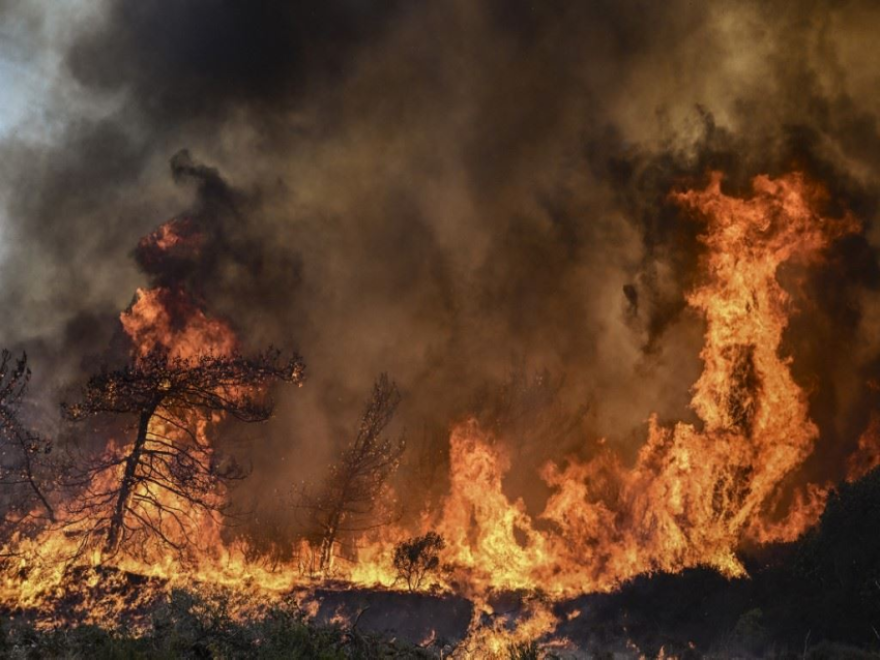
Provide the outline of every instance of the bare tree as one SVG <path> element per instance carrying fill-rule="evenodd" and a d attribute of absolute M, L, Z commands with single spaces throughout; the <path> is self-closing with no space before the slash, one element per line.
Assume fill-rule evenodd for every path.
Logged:
<path fill-rule="evenodd" d="M 272 350 L 252 358 L 234 356 L 203 356 L 195 360 L 171 359 L 164 352 L 155 352 L 112 371 L 103 371 L 88 380 L 79 403 L 61 406 L 65 417 L 76 422 L 98 414 L 133 415 L 137 417 L 137 431 L 133 442 L 121 451 L 111 451 L 85 467 L 80 478 L 87 491 L 77 505 L 71 507 L 72 524 L 85 524 L 87 537 L 103 539 L 103 550 L 112 556 L 121 547 L 142 548 L 153 538 L 180 550 L 191 545 L 190 532 L 202 515 L 223 511 L 224 501 L 216 495 L 218 486 L 225 481 L 245 476 L 236 465 L 222 465 L 198 427 L 220 413 L 245 422 L 260 422 L 269 419 L 274 405 L 268 395 L 268 386 L 273 380 L 301 384 L 304 366 L 297 356 L 283 362 L 279 351 Z"/>
<path fill-rule="evenodd" d="M 42 438 L 24 425 L 20 418 L 20 408 L 30 382 L 31 372 L 27 365 L 26 353 L 14 361 L 10 352 L 4 349 L 0 354 L 0 485 L 4 490 L 6 505 L 3 518 L 4 527 L 19 522 L 41 509 L 50 520 L 54 520 L 55 511 L 44 493 L 44 488 L 37 474 L 38 465 L 51 450 L 51 442 Z"/>
<path fill-rule="evenodd" d="M 353 442 L 345 449 L 338 463 L 333 466 L 318 495 L 302 494 L 300 505 L 308 510 L 320 542 L 317 570 L 323 571 L 329 568 L 335 547 L 342 536 L 372 529 L 390 522 L 389 513 L 382 509 L 381 494 L 384 486 L 397 467 L 405 446 L 403 438 L 395 441 L 382 437 L 383 432 L 392 419 L 400 400 L 399 388 L 383 373 L 376 381 Z"/>

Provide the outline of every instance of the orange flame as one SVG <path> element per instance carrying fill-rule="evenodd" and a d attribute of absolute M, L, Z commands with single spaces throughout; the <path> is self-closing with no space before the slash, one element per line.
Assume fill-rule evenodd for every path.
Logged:
<path fill-rule="evenodd" d="M 122 327 L 133 343 L 137 357 L 143 357 L 158 348 L 168 350 L 170 359 L 179 358 L 188 360 L 205 354 L 219 356 L 232 354 L 239 343 L 234 333 L 227 323 L 221 320 L 208 317 L 184 289 L 158 287 L 150 290 L 138 289 L 135 300 L 128 310 L 119 315 Z"/>
<path fill-rule="evenodd" d="M 859 438 L 856 452 L 849 457 L 847 463 L 847 473 L 846 477 L 848 481 L 855 481 L 880 465 L 880 415 L 875 411 L 871 416 L 868 427 Z"/>
<path fill-rule="evenodd" d="M 723 194 L 720 174 L 713 174 L 707 189 L 673 194 L 672 199 L 704 221 L 704 280 L 686 299 L 705 319 L 704 371 L 694 387 L 692 406 L 703 423 L 701 428 L 681 422 L 668 429 L 650 418 L 647 441 L 632 467 L 626 468 L 608 451 L 586 463 L 570 460 L 565 467 L 548 463 L 540 473 L 554 491 L 538 519 L 529 518 L 521 501 L 512 501 L 503 493 L 502 478 L 509 467 L 502 444 L 469 421 L 455 428 L 450 439 L 451 491 L 433 527 L 448 539 L 447 559 L 459 568 L 456 577 L 478 591 L 490 588 L 539 588 L 557 595 L 611 589 L 635 575 L 656 570 L 677 571 L 689 566 L 710 565 L 731 576 L 744 572 L 735 554 L 745 540 L 791 540 L 816 521 L 827 491 L 812 484 L 797 493 L 784 520 L 772 520 L 781 484 L 811 453 L 819 432 L 809 417 L 806 394 L 792 379 L 788 359 L 778 353 L 792 304 L 777 278 L 779 267 L 788 262 L 815 263 L 832 240 L 860 228 L 850 216 L 831 221 L 818 213 L 824 194 L 821 187 L 796 174 L 774 180 L 762 175 L 753 180 L 754 195 L 744 200 Z"/>

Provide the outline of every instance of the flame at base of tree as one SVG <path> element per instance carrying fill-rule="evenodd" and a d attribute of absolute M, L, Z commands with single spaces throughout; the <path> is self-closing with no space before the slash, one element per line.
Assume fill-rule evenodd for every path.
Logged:
<path fill-rule="evenodd" d="M 120 315 L 121 326 L 131 342 L 131 359 L 118 369 L 103 369 L 86 383 L 81 402 L 62 406 L 64 416 L 73 421 L 85 421 L 96 415 L 130 415 L 136 419 L 136 438 L 126 441 L 110 441 L 102 455 L 75 466 L 67 486 L 76 490 L 73 499 L 65 502 L 54 523 L 33 536 L 19 534 L 9 542 L 0 598 L 12 608 L 52 612 L 52 599 L 69 590 L 78 591 L 85 599 L 69 614 L 91 623 L 111 623 L 116 615 L 178 588 L 196 583 L 255 594 L 289 591 L 295 580 L 292 575 L 275 573 L 248 559 L 248 549 L 239 544 L 226 545 L 222 537 L 227 481 L 246 476 L 236 464 L 219 456 L 210 437 L 226 419 L 255 423 L 268 419 L 274 407 L 267 388 L 275 381 L 302 384 L 304 366 L 297 356 L 282 361 L 280 351 L 272 350 L 247 358 L 238 353 L 238 341 L 230 325 L 205 313 L 199 300 L 180 285 L 139 290 L 130 308 Z M 181 223 L 173 221 L 150 237 L 151 265 L 174 256 L 176 266 L 194 251 L 174 238 Z M 124 587 L 125 575 L 148 580 L 138 585 L 136 603 Z M 99 590 L 98 600 L 85 596 L 90 587 L 119 585 L 121 594 Z M 49 616 L 40 625 L 54 625 Z M 199 246 L 192 233 L 189 243 Z"/>

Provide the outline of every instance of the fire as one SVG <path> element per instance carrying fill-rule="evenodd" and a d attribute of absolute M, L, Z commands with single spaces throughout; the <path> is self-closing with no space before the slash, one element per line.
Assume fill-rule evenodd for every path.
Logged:
<path fill-rule="evenodd" d="M 174 259 L 192 261 L 199 258 L 204 241 L 204 236 L 196 222 L 190 218 L 184 217 L 166 222 L 153 232 L 140 240 L 136 250 L 139 262 L 150 272 L 162 263 Z"/>
<path fill-rule="evenodd" d="M 477 603 L 470 642 L 488 655 L 503 652 L 508 645 L 550 634 L 558 623 L 544 600 L 531 600 L 517 630 L 479 625 L 481 617 L 493 615 L 488 595 L 497 590 L 538 590 L 549 598 L 612 589 L 640 573 L 709 565 L 730 576 L 743 574 L 736 552 L 746 543 L 791 540 L 817 521 L 830 484 L 802 484 L 786 494 L 782 487 L 812 452 L 819 431 L 809 416 L 806 394 L 791 376 L 791 358 L 779 354 L 793 303 L 777 278 L 782 265 L 817 263 L 833 240 L 860 229 L 850 216 L 832 220 L 822 216 L 823 188 L 797 173 L 776 179 L 758 175 L 749 198 L 732 197 L 722 192 L 720 174 L 713 174 L 706 189 L 673 193 L 671 199 L 703 226 L 702 277 L 686 301 L 705 320 L 704 370 L 693 388 L 692 407 L 701 423 L 663 426 L 654 415 L 648 419 L 647 439 L 632 465 L 626 465 L 603 439 L 593 459 L 546 463 L 539 471 L 551 492 L 542 512 L 532 517 L 522 501 L 506 494 L 503 480 L 511 465 L 505 442 L 469 419 L 454 427 L 450 436 L 450 491 L 439 508 L 426 508 L 414 530 L 391 525 L 360 538 L 355 559 L 331 570 L 357 584 L 402 588 L 390 563 L 395 543 L 433 530 L 443 536 L 443 571 L 422 588 L 457 589 Z M 314 548 L 303 540 L 295 562 L 270 569 L 253 560 L 243 545 L 224 541 L 222 519 L 195 510 L 166 491 L 165 507 L 180 514 L 158 525 L 165 535 L 190 550 L 185 557 L 159 546 L 109 557 L 97 553 L 83 558 L 75 520 L 68 519 L 46 528 L 36 540 L 13 539 L 20 565 L 2 574 L 2 600 L 23 607 L 37 607 L 68 580 L 70 565 L 114 569 L 154 579 L 158 589 L 195 581 L 264 595 L 284 593 L 323 576 L 314 574 Z M 240 345 L 231 325 L 206 313 L 197 296 L 179 283 L 160 281 L 153 289 L 141 289 L 119 320 L 140 361 L 162 348 L 171 360 L 195 361 L 203 355 L 231 356 Z M 195 225 L 178 219 L 140 241 L 139 258 L 150 273 L 164 261 L 193 265 L 204 244 Z M 203 449 L 200 460 L 212 462 L 211 435 L 220 418 L 193 420 L 191 441 L 180 436 L 186 432 L 162 419 L 151 420 L 150 435 L 174 442 L 194 442 Z M 852 479 L 880 463 L 880 423 L 875 416 L 849 465 Z M 104 480 L 118 482 L 124 465 L 118 461 L 87 488 L 100 493 Z M 128 451 L 122 443 L 108 445 L 108 456 Z M 221 505 L 227 494 L 219 488 L 208 496 Z"/>
<path fill-rule="evenodd" d="M 847 463 L 847 481 L 853 481 L 863 476 L 880 465 L 880 414 L 874 412 L 871 416 L 868 427 L 859 438 L 856 452 L 849 457 Z"/>
<path fill-rule="evenodd" d="M 19 561 L 13 573 L 3 573 L 2 600 L 17 607 L 50 610 L 53 597 L 71 588 L 71 580 L 82 579 L 87 588 L 125 582 L 126 574 L 149 579 L 137 589 L 144 604 L 177 587 L 197 583 L 265 596 L 289 592 L 300 575 L 273 571 L 247 560 L 247 548 L 238 543 L 226 544 L 222 537 L 222 520 L 210 508 L 220 509 L 227 494 L 221 486 L 202 495 L 206 507 L 198 507 L 171 488 L 157 488 L 149 480 L 138 483 L 128 498 L 132 501 L 150 501 L 158 503 L 126 523 L 126 532 L 139 541 L 121 552 L 108 552 L 91 538 L 91 508 L 68 507 L 55 526 L 46 529 L 35 539 L 14 539 L 9 543 Z M 202 356 L 229 358 L 237 352 L 239 342 L 229 323 L 207 315 L 197 298 L 181 285 L 173 284 L 138 290 L 131 306 L 120 315 L 121 326 L 131 343 L 134 359 L 145 361 L 158 351 L 170 365 L 177 363 L 197 367 Z M 150 417 L 143 449 L 161 453 L 166 443 L 185 447 L 182 454 L 207 474 L 215 470 L 210 430 L 222 421 L 222 415 L 215 413 L 208 419 L 180 411 L 173 420 L 159 415 Z M 203 239 L 192 222 L 173 220 L 139 242 L 138 257 L 148 271 L 166 261 L 175 259 L 175 266 L 198 257 Z M 95 471 L 83 494 L 102 502 L 123 478 L 125 459 L 132 451 L 132 443 L 109 441 L 100 464 L 106 466 Z M 113 622 L 119 613 L 138 608 L 132 600 L 104 592 L 99 603 L 90 599 L 83 588 L 84 603 L 69 614 L 78 613 L 83 621 L 94 623 Z M 236 392 L 225 387 L 216 393 L 222 397 L 235 396 Z M 169 469 L 187 469 L 186 463 L 171 463 Z"/>
<path fill-rule="evenodd" d="M 200 355 L 231 355 L 237 347 L 238 342 L 232 329 L 223 321 L 206 315 L 191 294 L 181 288 L 158 287 L 153 289 L 138 289 L 131 307 L 120 315 L 120 321 L 125 332 L 131 340 L 137 355 L 143 357 L 160 347 L 167 350 L 170 358 L 193 359 Z"/>
<path fill-rule="evenodd" d="M 793 304 L 776 277 L 783 263 L 815 263 L 832 240 L 859 229 L 851 217 L 834 220 L 821 217 L 822 188 L 798 174 L 774 180 L 762 175 L 753 180 L 754 195 L 745 200 L 723 194 L 720 174 L 713 175 L 707 189 L 673 194 L 671 198 L 706 224 L 700 239 L 706 248 L 703 280 L 686 298 L 705 320 L 704 371 L 694 387 L 692 407 L 702 421 L 701 427 L 684 423 L 664 428 L 654 416 L 649 420 L 648 437 L 633 466 L 627 468 L 607 450 L 585 464 L 572 459 L 564 466 L 549 463 L 540 473 L 554 492 L 536 521 L 528 516 L 521 501 L 511 501 L 503 492 L 502 479 L 509 466 L 501 439 L 493 438 L 471 421 L 454 428 L 450 439 L 451 490 L 440 515 L 431 525 L 449 541 L 447 559 L 460 570 L 456 577 L 476 590 L 538 588 L 557 595 L 612 589 L 638 573 L 675 570 L 707 564 L 730 576 L 744 573 L 735 553 L 745 540 L 792 540 L 818 519 L 827 490 L 810 483 L 793 497 L 788 514 L 781 521 L 773 518 L 783 480 L 801 465 L 817 441 L 818 429 L 809 417 L 806 395 L 790 376 L 789 359 L 778 354 Z"/>
<path fill-rule="evenodd" d="M 450 438 L 451 472 L 451 493 L 444 505 L 441 519 L 437 526 L 439 532 L 449 543 L 449 553 L 454 559 L 455 564 L 470 573 L 468 581 L 478 586 L 511 589 L 530 588 L 534 586 L 533 572 L 536 567 L 546 563 L 547 557 L 543 537 L 535 532 L 522 501 L 510 502 L 502 491 L 502 478 L 510 463 L 499 449 L 488 444 L 487 438 L 480 433 L 473 421 L 454 429 Z"/>

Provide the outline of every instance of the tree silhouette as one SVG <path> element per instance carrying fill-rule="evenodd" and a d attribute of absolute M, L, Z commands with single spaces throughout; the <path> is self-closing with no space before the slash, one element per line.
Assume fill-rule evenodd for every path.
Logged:
<path fill-rule="evenodd" d="M 405 446 L 403 438 L 396 441 L 381 437 L 383 432 L 392 419 L 400 400 L 400 395 L 396 385 L 383 373 L 374 384 L 372 395 L 361 419 L 355 439 L 344 451 L 339 461 L 331 469 L 319 493 L 313 496 L 303 491 L 300 505 L 309 511 L 320 547 L 317 569 L 323 572 L 330 567 L 335 545 L 339 542 L 341 536 L 368 530 L 391 522 L 389 512 L 382 509 L 380 498 L 384 485 L 396 469 Z"/>
<path fill-rule="evenodd" d="M 79 503 L 70 507 L 71 523 L 85 529 L 85 544 L 92 538 L 103 539 L 103 551 L 111 556 L 124 546 L 133 550 L 144 549 L 153 538 L 180 550 L 191 545 L 190 534 L 204 515 L 223 511 L 225 504 L 216 491 L 223 482 L 245 476 L 235 464 L 223 465 L 202 433 L 205 424 L 223 414 L 248 423 L 266 421 L 274 408 L 268 393 L 268 385 L 276 381 L 300 384 L 305 370 L 297 355 L 284 362 L 279 351 L 271 350 L 254 357 L 205 355 L 193 360 L 171 357 L 159 350 L 113 371 L 104 371 L 91 377 L 84 388 L 81 402 L 61 405 L 65 418 L 78 422 L 96 415 L 135 415 L 138 429 L 133 442 L 121 451 L 111 451 L 86 466 L 80 477 L 86 491 Z"/>
<path fill-rule="evenodd" d="M 396 545 L 393 560 L 393 565 L 397 573 L 397 579 L 405 582 L 409 591 L 416 591 L 422 587 L 431 575 L 439 573 L 441 568 L 440 553 L 446 546 L 444 539 L 435 532 L 429 532 L 423 536 L 411 538 Z"/>
<path fill-rule="evenodd" d="M 42 510 L 50 520 L 54 520 L 55 512 L 46 496 L 37 473 L 37 468 L 43 457 L 51 451 L 51 443 L 27 428 L 20 420 L 20 407 L 30 382 L 31 372 L 27 365 L 26 353 L 13 362 L 11 353 L 4 349 L 0 354 L 0 484 L 5 492 L 6 507 L 3 518 L 4 527 L 14 525 L 28 517 L 36 510 Z"/>

